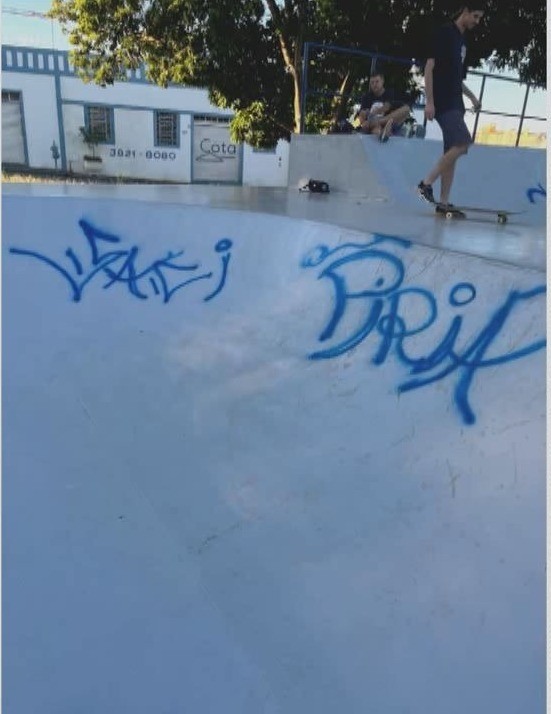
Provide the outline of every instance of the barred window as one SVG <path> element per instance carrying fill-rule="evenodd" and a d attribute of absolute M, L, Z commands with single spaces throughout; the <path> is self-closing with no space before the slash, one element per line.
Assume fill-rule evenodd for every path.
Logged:
<path fill-rule="evenodd" d="M 155 114 L 155 146 L 169 146 L 171 147 L 178 146 L 178 126 L 179 116 L 176 112 L 157 111 Z"/>
<path fill-rule="evenodd" d="M 215 115 L 204 115 L 194 114 L 194 120 L 195 122 L 215 124 L 229 124 L 232 117 L 227 116 Z"/>
<path fill-rule="evenodd" d="M 2 93 L 2 103 L 20 102 L 20 92 L 12 91 L 7 91 L 3 90 Z"/>
<path fill-rule="evenodd" d="M 113 108 L 104 106 L 85 106 L 85 122 L 87 130 L 96 137 L 100 143 L 114 143 L 114 133 Z"/>

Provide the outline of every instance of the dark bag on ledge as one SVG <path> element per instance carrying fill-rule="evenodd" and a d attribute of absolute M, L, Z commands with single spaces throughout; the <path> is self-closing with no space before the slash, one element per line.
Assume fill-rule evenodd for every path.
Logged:
<path fill-rule="evenodd" d="M 316 193 L 329 193 L 329 186 L 327 182 L 318 180 L 310 179 L 306 185 L 299 189 L 301 191 L 308 191 Z"/>

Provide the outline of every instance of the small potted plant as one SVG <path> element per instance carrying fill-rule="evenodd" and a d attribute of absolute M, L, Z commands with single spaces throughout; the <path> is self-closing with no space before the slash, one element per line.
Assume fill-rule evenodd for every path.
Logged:
<path fill-rule="evenodd" d="M 102 160 L 101 156 L 96 156 L 95 150 L 100 141 L 100 137 L 94 132 L 87 127 L 81 126 L 79 130 L 85 144 L 87 144 L 92 154 L 85 154 L 83 158 L 84 160 L 84 169 L 92 172 L 96 172 L 101 168 Z"/>

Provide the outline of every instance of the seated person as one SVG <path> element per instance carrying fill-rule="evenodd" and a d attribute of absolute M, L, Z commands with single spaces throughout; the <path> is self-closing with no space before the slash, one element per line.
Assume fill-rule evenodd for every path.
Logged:
<path fill-rule="evenodd" d="M 377 72 L 370 77 L 369 86 L 369 92 L 361 98 L 361 107 L 358 115 L 361 132 L 378 135 L 381 140 L 386 140 L 392 133 L 393 129 L 397 128 L 410 116 L 410 107 L 405 101 L 397 99 L 392 89 L 385 89 L 384 76 L 381 72 Z"/>

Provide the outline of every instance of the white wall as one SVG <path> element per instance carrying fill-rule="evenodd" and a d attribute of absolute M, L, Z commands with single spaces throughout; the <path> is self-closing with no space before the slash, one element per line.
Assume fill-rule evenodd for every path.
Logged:
<path fill-rule="evenodd" d="M 289 165 L 289 155 L 290 143 L 280 139 L 274 151 L 256 151 L 249 145 L 244 145 L 243 156 L 243 184 L 254 186 L 287 186 Z"/>
<path fill-rule="evenodd" d="M 117 82 L 111 86 L 103 87 L 93 84 L 86 84 L 76 77 L 61 77 L 61 93 L 64 101 L 79 101 L 103 104 L 118 105 L 179 111 L 188 111 L 196 113 L 210 113 L 223 116 L 231 116 L 233 112 L 229 110 L 216 107 L 209 102 L 207 90 L 202 89 L 172 86 L 163 88 L 151 84 L 134 82 Z"/>
<path fill-rule="evenodd" d="M 84 83 L 77 77 L 60 74 L 59 87 L 68 171 L 80 173 L 85 171 L 83 156 L 90 153 L 78 130 L 84 123 L 84 104 L 99 104 L 113 107 L 115 128 L 115 145 L 99 145 L 94 152 L 103 159 L 97 172 L 103 175 L 163 181 L 188 182 L 202 180 L 264 186 L 287 186 L 289 147 L 288 142 L 280 141 L 274 152 L 256 152 L 249 146 L 239 147 L 236 157 L 240 163 L 229 173 L 230 161 L 211 166 L 206 180 L 203 172 L 192 169 L 193 154 L 192 137 L 193 118 L 205 115 L 211 117 L 232 117 L 232 110 L 215 107 L 209 100 L 207 90 L 177 86 L 163 88 L 141 81 L 117 82 L 108 88 Z M 56 60 L 43 50 L 19 52 L 19 48 L 9 48 L 9 54 L 19 71 L 3 71 L 3 88 L 21 92 L 25 123 L 25 135 L 28 145 L 30 168 L 56 168 L 50 149 L 54 140 L 61 151 L 62 143 L 59 129 L 55 77 L 43 71 L 58 69 L 61 73 L 70 70 L 64 55 L 58 55 Z M 163 149 L 154 146 L 154 110 L 174 111 L 180 114 L 179 147 Z M 28 59 L 28 67 L 22 63 L 25 55 Z"/>
<path fill-rule="evenodd" d="M 114 113 L 115 131 L 115 144 L 107 144 L 95 146 L 95 154 L 103 159 L 99 173 L 110 176 L 137 177 L 153 180 L 189 182 L 191 178 L 190 134 L 191 126 L 191 117 L 187 114 L 180 114 L 180 146 L 167 148 L 154 147 L 154 111 L 148 110 L 116 109 Z M 84 123 L 84 106 L 76 104 L 64 104 L 63 112 L 66 140 L 68 168 L 77 173 L 84 172 L 83 156 L 90 153 L 90 149 L 83 141 L 79 129 Z"/>
<path fill-rule="evenodd" d="M 60 136 L 58 128 L 55 82 L 54 77 L 47 75 L 39 77 L 33 74 L 26 74 L 19 72 L 10 72 L 2 71 L 2 90 L 20 91 L 22 95 L 22 109 L 24 117 L 26 139 L 28 150 L 29 166 L 36 168 L 55 169 L 55 164 L 50 147 L 54 140 L 60 148 Z"/>
<path fill-rule="evenodd" d="M 75 77 L 64 77 L 61 81 L 67 139 L 73 150 L 67 154 L 75 171 L 82 171 L 82 150 L 80 137 L 74 137 L 84 120 L 75 128 L 75 117 L 79 113 L 83 118 L 82 107 L 67 102 L 99 103 L 114 106 L 116 150 L 141 152 L 143 157 L 136 157 L 132 154 L 126 158 L 111 157 L 108 146 L 101 147 L 97 153 L 103 158 L 101 174 L 187 182 L 192 181 L 190 131 L 192 121 L 190 115 L 181 115 L 180 138 L 180 148 L 169 151 L 177 156 L 176 160 L 166 159 L 148 160 L 144 158 L 146 151 L 155 151 L 153 144 L 153 109 L 184 112 L 200 114 L 232 117 L 232 111 L 218 108 L 209 101 L 207 91 L 203 89 L 170 86 L 166 89 L 145 83 L 119 82 L 112 86 L 106 87 L 85 84 Z M 242 179 L 243 185 L 270 186 L 287 186 L 289 147 L 288 142 L 280 141 L 274 152 L 257 152 L 250 146 L 244 144 Z M 144 108 L 142 111 L 123 112 L 121 105 Z M 224 174 L 218 180 L 225 181 Z"/>

